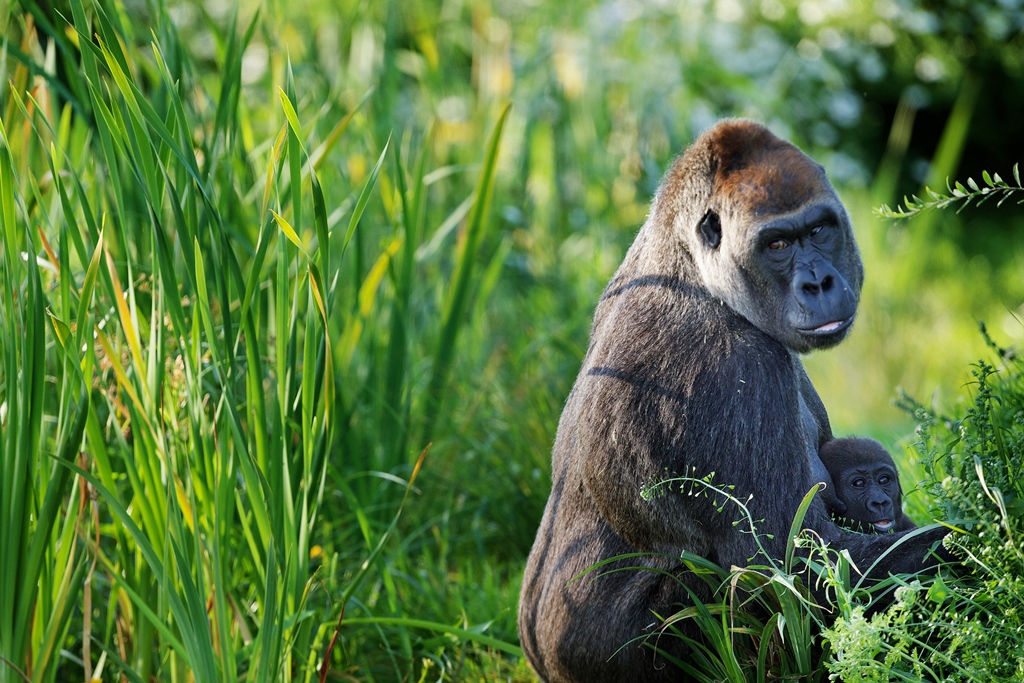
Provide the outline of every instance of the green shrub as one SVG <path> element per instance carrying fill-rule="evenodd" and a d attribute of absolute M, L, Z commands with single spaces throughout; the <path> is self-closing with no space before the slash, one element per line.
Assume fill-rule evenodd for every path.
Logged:
<path fill-rule="evenodd" d="M 914 406 L 919 424 L 917 449 L 923 461 L 936 518 L 947 520 L 954 531 L 943 543 L 964 561 L 962 566 L 944 566 L 934 577 L 917 579 L 898 588 L 893 606 L 866 619 L 862 605 L 850 609 L 827 633 L 836 658 L 828 667 L 844 681 L 935 680 L 972 682 L 1021 680 L 1024 675 L 1024 555 L 1021 544 L 1024 527 L 1024 362 L 1010 352 L 989 343 L 999 356 L 999 370 L 983 361 L 975 367 L 974 405 L 960 418 L 942 418 L 918 405 Z"/>

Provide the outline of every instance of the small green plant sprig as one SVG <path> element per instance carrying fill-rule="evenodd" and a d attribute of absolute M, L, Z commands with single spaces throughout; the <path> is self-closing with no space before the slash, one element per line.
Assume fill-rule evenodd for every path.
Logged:
<path fill-rule="evenodd" d="M 979 205 L 993 198 L 997 198 L 996 206 L 1000 206 L 1012 195 L 1018 192 L 1024 192 L 1019 173 L 1019 163 L 1013 166 L 1013 177 L 1016 184 L 1011 184 L 1001 178 L 998 173 L 990 174 L 986 171 L 982 172 L 983 185 L 968 177 L 966 186 L 957 181 L 951 186 L 947 183 L 948 194 L 938 193 L 925 186 L 924 194 L 930 195 L 930 199 L 923 199 L 915 195 L 904 199 L 903 205 L 892 209 L 887 204 L 875 209 L 876 216 L 892 219 L 905 219 L 933 209 L 942 209 L 961 202 L 958 212 L 969 206 L 972 202 Z M 1022 198 L 1017 204 L 1024 203 Z"/>

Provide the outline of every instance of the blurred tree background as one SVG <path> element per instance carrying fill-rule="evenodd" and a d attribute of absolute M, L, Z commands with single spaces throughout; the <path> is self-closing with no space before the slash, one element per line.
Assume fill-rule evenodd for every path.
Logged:
<path fill-rule="evenodd" d="M 911 434 L 912 419 L 893 405 L 898 388 L 941 409 L 968 398 L 969 363 L 984 352 L 979 320 L 1006 346 L 1024 340 L 1024 213 L 1013 203 L 932 214 L 903 223 L 877 218 L 872 208 L 987 170 L 1007 178 L 1024 153 L 1024 2 L 1020 0 L 609 0 L 589 4 L 536 0 L 212 0 L 58 0 L 52 3 L 0 2 L 6 37 L 0 59 L 8 143 L 32 134 L 12 96 L 46 98 L 55 113 L 67 107 L 83 150 L 95 142 L 104 123 L 90 103 L 71 15 L 106 16 L 117 31 L 134 84 L 165 117 L 175 87 L 196 125 L 189 132 L 202 170 L 221 163 L 209 182 L 229 173 L 225 218 L 243 269 L 257 250 L 265 172 L 288 117 L 278 92 L 291 97 L 324 194 L 337 302 L 327 313 L 333 331 L 340 421 L 327 442 L 326 493 L 311 530 L 317 576 L 312 591 L 317 628 L 299 662 L 318 663 L 336 626 L 339 595 L 349 598 L 330 675 L 381 680 L 529 678 L 521 664 L 468 633 L 516 644 L 515 611 L 520 574 L 550 488 L 550 450 L 561 409 L 586 349 L 593 307 L 640 225 L 662 174 L 692 138 L 724 116 L 759 119 L 824 165 L 850 212 L 868 273 L 859 318 L 847 343 L 805 361 L 839 434 L 870 434 L 893 446 Z M 426 443 L 432 443 L 402 516 L 364 583 L 352 596 L 345 590 L 399 508 L 403 486 Z M 491 201 L 479 233 L 468 230 L 488 137 L 503 120 Z M 300 241 L 317 242 L 310 181 L 303 176 L 302 201 L 295 204 L 282 184 L 281 199 Z M 81 609 L 69 617 L 61 672 L 82 666 Z M 340 249 L 360 188 L 373 188 L 347 251 Z M 473 269 L 464 307 L 451 309 L 450 292 L 464 261 Z M 223 326 L 241 307 L 229 294 L 212 315 Z M 18 173 L 45 172 L 44 156 L 13 165 Z M 229 133 L 218 147 L 219 116 L 230 103 Z M 451 353 L 448 376 L 434 383 L 439 354 Z M 150 43 L 158 45 L 176 84 L 170 88 Z M 101 639 L 112 654 L 123 637 L 111 626 Z M 416 619 L 463 630 L 443 634 L 415 624 Z M 82 283 L 89 261 L 71 260 L 75 278 Z M 916 481 L 913 461 L 901 461 L 907 483 Z M 146 222 L 141 203 L 122 220 Z M 93 162 L 83 153 L 76 161 L 85 178 Z M 122 268 L 132 245 L 114 247 Z M 170 680 L 176 670 L 164 659 L 157 669 Z M 227 60 L 242 45 L 237 72 Z M 910 496 L 911 513 L 927 507 Z M 42 180 L 27 195 L 48 192 Z"/>

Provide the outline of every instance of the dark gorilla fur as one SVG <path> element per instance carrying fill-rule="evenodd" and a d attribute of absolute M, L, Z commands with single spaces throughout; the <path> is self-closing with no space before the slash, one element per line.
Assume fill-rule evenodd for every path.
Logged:
<path fill-rule="evenodd" d="M 819 456 L 834 483 L 836 496 L 845 504 L 846 511 L 841 516 L 840 524 L 865 533 L 880 533 L 906 531 L 917 527 L 902 511 L 902 491 L 894 461 L 882 444 L 872 439 L 856 437 L 831 440 L 821 446 Z"/>
<path fill-rule="evenodd" d="M 715 485 L 732 485 L 734 497 L 747 503 L 769 554 L 782 559 L 788 531 L 803 495 L 828 476 L 816 453 L 832 437 L 827 415 L 796 354 L 835 345 L 844 338 L 855 313 L 864 274 L 847 214 L 820 166 L 763 127 L 750 121 L 728 120 L 701 135 L 667 172 L 644 224 L 596 308 L 588 352 L 560 420 L 554 448 L 552 490 L 523 576 L 518 625 L 524 652 L 545 681 L 682 681 L 687 677 L 637 639 L 685 658 L 679 639 L 657 634 L 661 618 L 673 614 L 688 598 L 674 577 L 687 578 L 679 557 L 686 550 L 727 567 L 761 561 L 753 538 L 735 525 L 735 505 L 717 513 L 713 498 L 674 490 L 646 499 L 639 494 L 647 486 L 673 476 L 713 477 Z M 835 526 L 821 495 L 812 504 L 804 522 L 835 548 L 848 548 L 857 566 L 866 568 L 903 534 L 863 535 Z M 942 534 L 924 534 L 874 566 L 879 575 L 921 569 L 929 546 Z M 646 556 L 615 561 L 577 579 L 581 572 L 606 559 L 638 551 Z M 652 570 L 608 571 L 638 565 Z M 700 581 L 688 581 L 699 594 Z"/>

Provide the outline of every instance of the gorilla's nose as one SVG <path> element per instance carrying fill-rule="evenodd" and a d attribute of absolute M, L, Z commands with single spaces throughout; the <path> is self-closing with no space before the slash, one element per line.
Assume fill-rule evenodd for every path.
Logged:
<path fill-rule="evenodd" d="M 804 293 L 810 296 L 815 296 L 822 292 L 828 292 L 832 288 L 834 281 L 833 275 L 827 275 L 818 282 L 812 275 L 812 279 L 802 283 L 801 288 Z"/>

